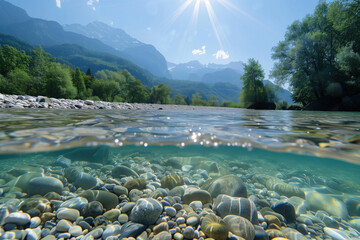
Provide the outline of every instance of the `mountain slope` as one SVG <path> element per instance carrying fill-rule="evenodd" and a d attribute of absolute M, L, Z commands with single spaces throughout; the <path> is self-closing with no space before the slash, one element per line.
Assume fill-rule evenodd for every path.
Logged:
<path fill-rule="evenodd" d="M 77 24 L 65 25 L 64 29 L 71 32 L 78 33 L 90 38 L 99 40 L 104 43 L 119 51 L 120 51 L 120 55 L 152 73 L 157 76 L 162 77 L 170 77 L 169 70 L 168 72 L 166 59 L 164 57 L 153 45 L 145 44 L 132 37 L 125 32 L 121 29 L 114 28 L 104 23 L 100 22 L 94 22 L 84 26 Z"/>

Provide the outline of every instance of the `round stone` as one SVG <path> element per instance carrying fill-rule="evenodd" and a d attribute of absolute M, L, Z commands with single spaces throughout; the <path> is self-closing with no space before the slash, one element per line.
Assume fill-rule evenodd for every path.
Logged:
<path fill-rule="evenodd" d="M 32 228 L 35 228 L 39 226 L 41 222 L 41 221 L 40 217 L 33 217 L 34 218 L 31 218 L 30 222 L 30 226 L 28 227 Z"/>
<path fill-rule="evenodd" d="M 174 239 L 177 240 L 183 240 L 184 238 L 184 236 L 180 233 L 175 233 L 174 235 Z"/>
<path fill-rule="evenodd" d="M 4 222 L 7 223 L 12 223 L 20 226 L 28 224 L 30 222 L 31 218 L 29 214 L 20 212 L 13 212 L 15 213 L 11 213 L 6 217 Z"/>
<path fill-rule="evenodd" d="M 247 240 L 253 240 L 255 236 L 255 231 L 254 227 L 251 222 L 247 219 L 239 216 L 229 215 L 224 218 L 225 223 L 228 227 L 229 231 L 240 237 L 241 237 Z"/>
<path fill-rule="evenodd" d="M 161 184 L 162 188 L 167 188 L 171 190 L 172 189 L 177 186 L 181 186 L 184 185 L 184 179 L 179 175 L 175 174 L 171 174 L 166 176 L 161 179 Z"/>
<path fill-rule="evenodd" d="M 163 208 L 160 202 L 154 199 L 149 198 L 145 198 L 143 199 L 139 199 L 136 203 L 131 212 L 129 219 L 134 222 L 139 223 L 146 225 L 150 225 L 154 224 L 159 217 L 162 212 Z"/>
<path fill-rule="evenodd" d="M 118 185 L 117 185 L 113 188 L 113 192 L 119 196 L 122 195 L 128 195 L 128 189 L 122 186 Z"/>
<path fill-rule="evenodd" d="M 156 235 L 161 232 L 163 231 L 167 231 L 169 230 L 169 226 L 167 222 L 163 222 L 159 224 L 154 227 L 153 230 L 154 234 Z"/>
<path fill-rule="evenodd" d="M 116 221 L 121 213 L 122 212 L 118 209 L 113 209 L 111 210 L 110 210 L 104 213 L 103 216 L 107 218 L 108 220 L 112 221 Z"/>
<path fill-rule="evenodd" d="M 82 207 L 88 204 L 88 200 L 85 198 L 81 197 L 77 197 L 68 200 L 60 204 L 59 208 L 70 208 L 74 209 L 81 210 Z"/>
<path fill-rule="evenodd" d="M 89 174 L 81 172 L 81 173 L 77 175 L 75 182 L 73 184 L 75 187 L 85 189 L 83 190 L 87 190 L 93 188 L 97 185 L 98 181 L 97 178 L 94 177 Z"/>
<path fill-rule="evenodd" d="M 121 214 L 118 218 L 118 222 L 121 224 L 126 224 L 124 223 L 128 222 L 128 215 L 126 214 Z"/>
<path fill-rule="evenodd" d="M 79 226 L 74 226 L 69 229 L 69 233 L 72 235 L 70 236 L 77 237 L 79 236 L 82 235 L 82 228 Z"/>
<path fill-rule="evenodd" d="M 139 176 L 136 172 L 129 168 L 124 166 L 117 166 L 112 169 L 112 177 L 120 179 L 124 177 L 132 176 L 138 178 Z"/>
<path fill-rule="evenodd" d="M 25 230 L 26 234 L 26 240 L 38 240 L 40 237 L 38 233 L 33 229 L 27 229 Z"/>
<path fill-rule="evenodd" d="M 128 189 L 129 192 L 134 189 L 142 190 L 143 189 L 146 187 L 146 180 L 142 178 L 138 178 L 134 179 L 131 179 L 125 182 L 124 187 Z"/>
<path fill-rule="evenodd" d="M 105 230 L 104 231 L 102 235 L 102 239 L 106 239 L 110 236 L 115 236 L 119 234 L 120 234 L 121 230 L 121 226 L 119 225 L 107 225 Z"/>
<path fill-rule="evenodd" d="M 109 210 L 115 208 L 119 203 L 119 201 L 117 195 L 114 194 L 106 191 L 100 190 L 86 190 L 80 194 L 80 196 L 86 198 L 89 202 L 96 201 L 100 202 L 105 209 Z"/>
<path fill-rule="evenodd" d="M 218 195 L 223 194 L 228 195 L 234 197 L 242 197 L 247 198 L 247 190 L 245 185 L 240 177 L 233 175 L 229 175 L 227 176 L 221 177 L 213 181 L 208 188 L 209 193 L 210 193 L 212 198 L 216 198 Z"/>
<path fill-rule="evenodd" d="M 185 204 L 189 204 L 194 201 L 200 201 L 204 204 L 211 203 L 212 201 L 212 197 L 211 199 L 210 193 L 204 190 L 199 189 L 191 187 L 185 189 L 183 197 L 183 201 Z"/>
<path fill-rule="evenodd" d="M 340 217 L 344 219 L 348 219 L 349 215 L 345 204 L 341 201 L 333 197 L 315 192 L 310 192 L 312 193 L 307 194 L 305 203 L 310 207 L 311 210 L 315 211 L 319 210 L 323 210 L 330 214 L 331 215 L 336 217 Z"/>
<path fill-rule="evenodd" d="M 201 226 L 202 231 L 207 235 L 205 236 L 218 240 L 226 240 L 228 237 L 229 230 L 225 222 L 220 218 L 214 214 L 208 214 L 202 219 Z"/>
<path fill-rule="evenodd" d="M 171 217 L 175 217 L 177 212 L 175 208 L 174 207 L 170 207 L 169 206 L 165 207 L 165 212 L 167 216 Z"/>
<path fill-rule="evenodd" d="M 189 216 L 186 221 L 187 225 L 193 226 L 198 224 L 200 222 L 200 218 L 197 216 Z"/>
<path fill-rule="evenodd" d="M 68 220 L 72 222 L 73 222 L 80 216 L 80 212 L 79 211 L 75 209 L 65 208 L 61 208 L 57 211 L 57 215 L 56 215 L 58 219 L 63 219 Z"/>
<path fill-rule="evenodd" d="M 63 220 L 60 220 L 57 224 L 55 229 L 57 230 L 55 231 L 64 232 L 68 232 L 68 230 L 72 227 L 72 223 L 70 221 L 62 219 Z"/>
<path fill-rule="evenodd" d="M 63 190 L 63 184 L 59 179 L 52 177 L 36 177 L 29 181 L 28 194 L 31 195 L 35 195 L 39 194 L 40 195 L 44 195 L 50 192 L 55 192 L 59 194 L 61 194 Z"/>
<path fill-rule="evenodd" d="M 154 236 L 153 240 L 170 240 L 172 239 L 172 235 L 168 232 L 166 232 L 164 231 Z"/>
<path fill-rule="evenodd" d="M 195 211 L 198 209 L 202 209 L 203 205 L 201 201 L 194 201 L 189 204 L 189 206 Z"/>
<path fill-rule="evenodd" d="M 184 237 L 184 238 L 189 239 L 193 239 L 195 235 L 195 232 L 193 228 L 191 227 L 186 227 L 183 231 L 182 233 Z"/>
<path fill-rule="evenodd" d="M 216 199 L 214 203 L 214 209 L 213 207 L 214 212 L 222 218 L 223 218 L 228 215 L 242 216 L 243 217 L 247 219 L 254 224 L 258 224 L 258 217 L 257 210 L 255 205 L 252 201 L 245 198 L 229 197 L 231 196 L 223 195 L 219 195 Z"/>

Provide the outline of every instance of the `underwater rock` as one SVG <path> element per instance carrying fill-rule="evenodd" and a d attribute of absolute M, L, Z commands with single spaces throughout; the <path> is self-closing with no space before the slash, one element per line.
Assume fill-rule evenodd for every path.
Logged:
<path fill-rule="evenodd" d="M 98 147 L 87 147 L 79 148 L 63 155 L 65 158 L 69 158 L 73 161 L 83 161 L 101 163 L 106 163 L 110 162 L 110 151 L 108 146 L 100 146 Z"/>
<path fill-rule="evenodd" d="M 88 204 L 88 200 L 85 198 L 81 197 L 77 197 L 68 200 L 64 202 L 59 205 L 59 208 L 70 208 L 79 210 L 84 206 Z"/>
<path fill-rule="evenodd" d="M 242 197 L 247 198 L 247 190 L 245 185 L 242 180 L 238 177 L 234 175 L 229 175 L 227 176 L 221 177 L 217 179 L 212 182 L 207 190 L 208 190 L 211 195 L 212 198 L 216 198 L 218 195 L 223 194 L 234 197 Z"/>
<path fill-rule="evenodd" d="M 55 192 L 61 194 L 63 190 L 63 183 L 59 180 L 53 177 L 37 177 L 29 181 L 28 188 L 28 194 L 31 195 L 35 195 L 39 194 L 40 195 L 44 195 L 48 193 L 49 192 Z"/>
<path fill-rule="evenodd" d="M 81 215 L 86 218 L 87 217 L 91 217 L 95 218 L 103 213 L 104 209 L 103 210 L 103 206 L 100 202 L 96 201 L 93 201 L 88 204 L 84 205 L 81 209 Z"/>
<path fill-rule="evenodd" d="M 305 194 L 303 190 L 302 190 L 298 187 L 281 181 L 280 179 L 275 178 L 271 178 L 266 181 L 266 187 L 271 190 L 275 191 L 281 195 L 284 195 L 288 197 L 297 196 L 301 198 L 305 198 Z"/>
<path fill-rule="evenodd" d="M 49 212 L 51 211 L 50 201 L 47 200 L 47 199 L 39 197 L 31 197 L 33 198 L 25 199 L 24 201 L 21 205 L 20 210 L 27 212 L 27 211 L 36 209 L 39 210 L 40 213 Z"/>
<path fill-rule="evenodd" d="M 72 222 L 73 222 L 80 216 L 80 212 L 78 210 L 69 208 L 61 208 L 57 210 L 57 214 L 56 215 L 58 219 L 63 219 L 68 220 Z"/>
<path fill-rule="evenodd" d="M 131 177 L 139 178 L 139 175 L 133 170 L 125 166 L 119 165 L 121 166 L 117 166 L 112 169 L 112 174 L 111 172 L 112 177 L 120 179 L 124 177 L 133 176 Z"/>
<path fill-rule="evenodd" d="M 279 201 L 277 202 L 271 206 L 271 209 L 285 217 L 286 221 L 290 223 L 294 222 L 296 219 L 295 207 L 290 203 L 286 201 Z"/>
<path fill-rule="evenodd" d="M 143 224 L 148 226 L 154 224 L 159 217 L 162 212 L 163 208 L 162 204 L 158 201 L 154 199 L 150 198 L 142 198 L 137 201 L 131 212 L 129 217 L 130 221 Z"/>
<path fill-rule="evenodd" d="M 105 230 L 104 231 L 102 235 L 102 239 L 106 239 L 111 236 L 115 236 L 119 234 L 120 234 L 121 230 L 121 226 L 119 225 L 116 224 L 112 225 L 107 225 Z"/>
<path fill-rule="evenodd" d="M 252 201 L 245 198 L 229 197 L 231 196 L 223 195 L 219 195 L 215 200 L 213 208 L 214 212 L 218 215 L 223 218 L 228 215 L 234 215 L 243 217 L 247 219 L 254 224 L 258 224 L 257 210 L 255 205 Z"/>
<path fill-rule="evenodd" d="M 77 177 L 80 173 L 80 170 L 79 169 L 74 167 L 69 167 L 71 168 L 66 168 L 64 171 L 64 177 L 69 181 L 67 182 L 72 183 L 76 181 Z"/>
<path fill-rule="evenodd" d="M 146 230 L 146 226 L 142 224 L 130 222 L 126 222 L 121 228 L 119 239 L 127 238 L 129 237 L 133 237 L 135 238 L 139 236 L 142 232 Z"/>
<path fill-rule="evenodd" d="M 202 231 L 206 234 L 207 237 L 212 238 L 218 240 L 226 240 L 228 237 L 229 230 L 225 222 L 220 218 L 214 214 L 208 214 L 202 219 L 201 226 Z"/>
<path fill-rule="evenodd" d="M 134 179 L 131 179 L 125 182 L 124 187 L 128 189 L 129 192 L 134 189 L 142 190 L 143 189 L 146 187 L 146 180 L 142 178 L 138 178 Z"/>
<path fill-rule="evenodd" d="M 284 228 L 286 229 L 282 229 L 282 231 L 288 239 L 293 240 L 307 240 L 309 239 L 296 230 L 291 228 Z"/>
<path fill-rule="evenodd" d="M 25 225 L 29 223 L 31 219 L 30 215 L 26 213 L 18 212 L 13 212 L 6 216 L 4 223 L 12 223 L 18 225 Z"/>
<path fill-rule="evenodd" d="M 360 202 L 359 200 L 347 199 L 345 202 L 345 204 L 346 206 L 350 216 L 360 216 Z"/>
<path fill-rule="evenodd" d="M 164 176 L 161 180 L 161 187 L 164 188 L 168 188 L 170 190 L 178 186 L 180 186 L 184 185 L 184 180 L 180 175 L 176 174 L 169 174 L 171 175 Z"/>
<path fill-rule="evenodd" d="M 81 172 L 81 173 L 78 174 L 73 184 L 74 186 L 78 188 L 80 187 L 85 190 L 91 189 L 92 188 L 96 186 L 98 182 L 97 178 L 94 177 L 89 174 Z"/>
<path fill-rule="evenodd" d="M 329 236 L 333 239 L 338 240 L 351 240 L 351 239 L 344 231 L 340 231 L 340 230 L 327 227 L 326 227 L 322 230 L 324 230 L 325 234 Z"/>
<path fill-rule="evenodd" d="M 118 185 L 117 185 L 113 188 L 113 192 L 119 196 L 122 195 L 128 195 L 128 189 L 122 186 Z"/>
<path fill-rule="evenodd" d="M 255 236 L 255 230 L 253 224 L 247 219 L 240 216 L 229 215 L 224 218 L 225 222 L 230 232 L 231 232 L 236 235 L 245 239 L 246 240 L 253 240 Z"/>
<path fill-rule="evenodd" d="M 200 164 L 195 164 L 193 165 L 198 166 L 197 169 L 203 169 L 210 173 L 219 173 L 219 168 L 217 163 L 212 161 L 200 161 Z"/>
<path fill-rule="evenodd" d="M 175 169 L 177 169 L 181 170 L 182 166 L 180 162 L 179 163 L 179 159 L 175 158 L 170 158 L 165 161 L 165 166 L 169 166 Z"/>
<path fill-rule="evenodd" d="M 267 236 L 268 234 L 269 239 L 281 238 L 286 239 L 286 235 L 281 231 L 276 229 L 268 229 L 267 231 L 266 229 Z"/>
<path fill-rule="evenodd" d="M 4 185 L 4 186 L 15 187 L 22 189 L 23 192 L 28 192 L 29 186 L 29 182 L 33 179 L 38 177 L 42 177 L 45 175 L 42 173 L 26 173 L 12 180 Z"/>
<path fill-rule="evenodd" d="M 305 199 L 298 197 L 292 197 L 288 199 L 288 202 L 294 206 L 295 207 L 295 211 L 297 215 L 299 215 L 307 212 L 309 208 L 309 207 L 306 202 Z"/>
<path fill-rule="evenodd" d="M 255 225 L 254 224 L 255 233 L 254 240 L 269 240 L 269 238 L 266 232 L 262 227 Z"/>
<path fill-rule="evenodd" d="M 71 160 L 61 155 L 50 165 L 55 166 L 59 166 L 65 168 L 66 168 L 70 167 L 71 163 Z"/>
<path fill-rule="evenodd" d="M 306 202 L 312 211 L 323 210 L 333 216 L 340 217 L 344 219 L 348 219 L 349 215 L 346 207 L 344 203 L 341 201 L 333 197 L 326 195 L 314 192 L 310 193 L 308 193 L 306 197 Z"/>
<path fill-rule="evenodd" d="M 119 203 L 118 197 L 114 194 L 106 191 L 100 190 L 87 190 L 83 192 L 78 196 L 86 198 L 89 202 L 96 201 L 100 202 L 105 209 L 108 210 L 115 208 Z"/>
<path fill-rule="evenodd" d="M 183 201 L 185 204 L 189 204 L 194 201 L 201 201 L 204 205 L 212 202 L 212 197 L 211 199 L 210 193 L 204 190 L 191 187 L 187 187 L 189 188 L 185 188 L 183 196 Z"/>

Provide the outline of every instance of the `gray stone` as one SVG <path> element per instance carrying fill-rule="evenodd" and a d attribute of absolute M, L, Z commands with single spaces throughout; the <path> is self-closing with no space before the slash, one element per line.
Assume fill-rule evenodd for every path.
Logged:
<path fill-rule="evenodd" d="M 81 210 L 82 207 L 88 204 L 88 200 L 85 198 L 81 197 L 77 197 L 68 200 L 60 204 L 59 208 L 70 208 L 74 209 Z"/>
<path fill-rule="evenodd" d="M 30 226 L 28 227 L 32 228 L 35 228 L 39 226 L 41 222 L 41 219 L 38 217 L 33 217 L 34 218 L 31 218 L 30 222 Z"/>
<path fill-rule="evenodd" d="M 54 166 L 59 166 L 65 168 L 66 168 L 70 167 L 71 163 L 71 160 L 67 158 L 63 157 L 65 156 L 60 155 L 52 164 Z"/>
<path fill-rule="evenodd" d="M 69 229 L 69 233 L 72 235 L 70 236 L 77 237 L 79 236 L 82 235 L 82 228 L 79 226 L 74 226 Z"/>
<path fill-rule="evenodd" d="M 189 239 L 193 239 L 195 235 L 195 232 L 193 228 L 191 227 L 186 227 L 183 231 L 182 233 L 184 237 L 184 238 Z"/>
<path fill-rule="evenodd" d="M 68 232 L 68 230 L 72 227 L 72 223 L 70 221 L 66 220 L 62 219 L 64 220 L 60 220 L 57 224 L 56 227 L 56 231 L 63 232 Z"/>
<path fill-rule="evenodd" d="M 59 194 L 61 194 L 63 190 L 63 184 L 60 180 L 53 177 L 36 177 L 29 181 L 28 191 L 29 195 L 34 195 L 38 194 L 40 195 L 44 195 L 50 192 L 55 192 Z"/>
<path fill-rule="evenodd" d="M 119 239 L 127 238 L 128 237 L 132 237 L 136 238 L 138 236 L 144 231 L 146 230 L 146 226 L 141 224 L 129 222 L 123 225 L 121 229 Z"/>
<path fill-rule="evenodd" d="M 149 198 L 145 198 L 143 199 L 139 199 L 134 207 L 131 211 L 131 213 L 129 219 L 134 222 L 139 223 L 146 225 L 150 225 L 154 224 L 159 217 L 162 212 L 163 208 L 161 203 L 158 201 L 154 199 Z"/>
<path fill-rule="evenodd" d="M 87 190 L 93 188 L 97 185 L 98 181 L 97 178 L 94 177 L 89 174 L 81 172 L 81 173 L 77 175 L 75 182 L 73 183 L 75 187 L 85 189 L 83 190 Z"/>
<path fill-rule="evenodd" d="M 121 230 L 121 229 L 120 225 L 107 225 L 107 226 L 102 235 L 102 239 L 104 239 L 104 240 L 108 237 L 111 236 L 115 236 L 119 234 L 120 234 Z"/>
<path fill-rule="evenodd" d="M 136 178 L 139 178 L 139 175 L 133 170 L 125 166 L 117 166 L 112 169 L 112 177 L 120 179 L 124 177 L 132 176 Z"/>
<path fill-rule="evenodd" d="M 57 218 L 59 219 L 63 219 L 68 220 L 72 222 L 73 222 L 80 216 L 80 212 L 79 211 L 75 209 L 65 208 L 60 208 L 57 212 Z"/>
<path fill-rule="evenodd" d="M 21 225 L 25 225 L 29 223 L 31 219 L 30 215 L 26 213 L 18 212 L 13 212 L 15 213 L 11 213 L 6 217 L 4 222 L 7 223 L 12 223 L 21 226 Z"/>
<path fill-rule="evenodd" d="M 168 232 L 165 231 L 161 232 L 156 235 L 155 236 L 153 239 L 154 240 L 170 240 L 172 239 L 172 235 Z"/>
<path fill-rule="evenodd" d="M 216 198 L 218 195 L 223 194 L 234 197 L 242 197 L 247 198 L 247 191 L 246 187 L 241 178 L 234 175 L 229 175 L 227 176 L 221 177 L 212 182 L 208 189 L 209 193 L 210 193 L 212 198 Z"/>
<path fill-rule="evenodd" d="M 170 207 L 169 206 L 165 207 L 165 209 L 166 215 L 171 217 L 175 217 L 177 212 L 175 208 L 174 207 Z"/>
<path fill-rule="evenodd" d="M 121 224 L 126 224 L 124 223 L 128 222 L 128 215 L 124 214 L 121 214 L 118 218 L 118 222 Z"/>

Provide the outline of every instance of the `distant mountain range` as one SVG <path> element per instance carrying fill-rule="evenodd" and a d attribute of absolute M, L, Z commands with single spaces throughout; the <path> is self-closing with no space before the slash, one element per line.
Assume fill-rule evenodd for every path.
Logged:
<path fill-rule="evenodd" d="M 0 34 L 0 44 L 8 44 L 20 49 L 27 51 L 34 46 L 40 45 L 60 61 L 85 71 L 90 68 L 94 74 L 99 70 L 108 69 L 113 71 L 127 69 L 130 73 L 143 82 L 147 87 L 151 87 L 159 83 L 163 83 L 171 86 L 173 94 L 180 93 L 188 97 L 197 92 L 206 99 L 212 96 L 216 96 L 220 102 L 227 100 L 237 102 L 242 85 L 240 77 L 243 73 L 243 62 L 233 62 L 225 65 L 213 64 L 204 65 L 197 61 L 181 64 L 167 63 L 163 55 L 153 46 L 143 43 L 128 35 L 122 29 L 117 29 L 100 22 L 91 23 L 86 26 L 75 24 L 63 26 L 56 22 L 30 18 L 24 10 L 9 3 L 4 0 L 0 0 Z M 277 93 L 280 100 L 285 99 L 288 103 L 292 103 L 290 91 L 278 89 Z"/>
<path fill-rule="evenodd" d="M 64 25 L 64 29 L 67 31 L 76 33 L 81 34 L 89 38 L 99 40 L 104 43 L 119 51 L 120 56 L 129 60 L 141 67 L 149 71 L 155 75 L 159 77 L 165 77 L 169 78 L 170 76 L 167 66 L 166 58 L 153 46 L 148 44 L 143 43 L 132 37 L 122 30 L 120 29 L 114 28 L 104 23 L 100 22 L 93 22 L 85 26 L 78 24 Z"/>

